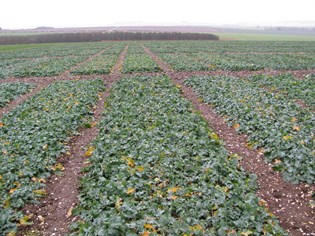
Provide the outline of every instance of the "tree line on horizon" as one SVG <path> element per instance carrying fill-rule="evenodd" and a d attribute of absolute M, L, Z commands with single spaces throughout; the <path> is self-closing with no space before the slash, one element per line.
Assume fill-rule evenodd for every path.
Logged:
<path fill-rule="evenodd" d="M 19 44 L 26 44 L 47 43 L 70 42 L 89 42 L 112 41 L 139 40 L 219 40 L 218 36 L 213 34 L 197 33 L 166 32 L 120 32 L 108 32 L 68 33 L 58 33 L 42 34 L 22 35 L 18 35 L 0 36 L 0 45 Z"/>

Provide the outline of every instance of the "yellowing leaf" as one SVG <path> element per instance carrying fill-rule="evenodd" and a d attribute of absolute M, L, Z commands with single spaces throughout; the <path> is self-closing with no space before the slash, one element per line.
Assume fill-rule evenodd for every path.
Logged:
<path fill-rule="evenodd" d="M 5 209 L 9 207 L 10 207 L 10 200 L 5 200 L 3 205 L 4 209 Z"/>
<path fill-rule="evenodd" d="M 298 119 L 294 117 L 291 119 L 291 122 L 297 122 Z"/>
<path fill-rule="evenodd" d="M 128 166 L 133 167 L 135 166 L 134 160 L 132 158 L 128 157 L 123 157 L 123 161 L 124 159 L 126 161 Z"/>
<path fill-rule="evenodd" d="M 3 127 L 4 125 L 4 123 L 2 122 L 0 122 L 0 127 Z"/>
<path fill-rule="evenodd" d="M 253 234 L 253 232 L 248 230 L 249 231 L 241 232 L 241 235 L 245 236 L 249 236 L 249 235 Z"/>
<path fill-rule="evenodd" d="M 146 229 L 150 229 L 154 232 L 156 232 L 156 231 L 153 225 L 146 223 L 148 224 L 144 224 L 144 228 Z"/>
<path fill-rule="evenodd" d="M 265 200 L 261 199 L 260 199 L 258 203 L 260 207 L 261 206 L 267 206 L 267 204 Z"/>
<path fill-rule="evenodd" d="M 169 198 L 172 200 L 176 200 L 178 197 L 173 195 Z"/>
<path fill-rule="evenodd" d="M 70 207 L 70 208 L 67 213 L 66 216 L 66 218 L 68 218 L 72 216 L 73 207 Z"/>
<path fill-rule="evenodd" d="M 18 221 L 20 222 L 20 225 L 24 226 L 28 225 L 32 225 L 34 223 L 28 221 L 32 218 L 32 215 L 26 215 Z"/>
<path fill-rule="evenodd" d="M 139 172 L 143 172 L 144 171 L 144 167 L 142 166 L 138 166 L 134 168 L 136 168 L 136 170 L 138 170 Z"/>
<path fill-rule="evenodd" d="M 118 197 L 117 197 L 115 205 L 115 208 L 118 210 L 120 210 L 120 208 L 123 203 L 122 204 L 122 199 Z"/>
<path fill-rule="evenodd" d="M 216 68 L 217 66 L 214 64 L 208 64 L 209 71 L 210 70 L 212 70 Z"/>
<path fill-rule="evenodd" d="M 65 169 L 65 167 L 60 163 L 56 164 L 54 167 L 50 168 L 54 171 L 64 171 Z"/>
<path fill-rule="evenodd" d="M 213 132 L 211 132 L 210 134 L 209 132 L 209 137 L 212 139 L 217 141 L 218 139 L 219 141 L 219 138 L 217 134 Z"/>
<path fill-rule="evenodd" d="M 193 196 L 193 193 L 187 193 L 183 196 L 188 197 L 189 197 Z"/>
<path fill-rule="evenodd" d="M 42 149 L 43 147 L 43 150 L 46 150 L 48 148 L 48 144 L 44 144 L 46 145 L 43 145 Z"/>
<path fill-rule="evenodd" d="M 38 218 L 42 223 L 43 221 L 44 223 L 45 219 L 43 216 L 39 215 Z"/>
<path fill-rule="evenodd" d="M 233 127 L 234 129 L 238 129 L 240 126 L 240 124 L 234 124 Z"/>
<path fill-rule="evenodd" d="M 288 135 L 284 136 L 283 135 L 283 139 L 286 141 L 292 138 L 292 136 Z"/>
<path fill-rule="evenodd" d="M 148 231 L 146 231 L 141 234 L 139 235 L 142 236 L 149 236 L 150 234 L 150 232 Z"/>
<path fill-rule="evenodd" d="M 226 230 L 226 233 L 229 234 L 235 234 L 238 233 L 234 230 Z"/>
<path fill-rule="evenodd" d="M 229 188 L 225 186 L 223 187 L 222 188 L 225 193 L 227 193 L 229 192 Z"/>
<path fill-rule="evenodd" d="M 7 234 L 5 235 L 8 236 L 15 236 L 16 234 L 16 232 L 15 231 L 11 231 Z"/>
<path fill-rule="evenodd" d="M 189 228 L 190 230 L 195 231 L 203 231 L 203 227 L 201 225 L 197 224 L 193 226 L 190 226 Z"/>
<path fill-rule="evenodd" d="M 44 189 L 40 189 L 36 190 L 33 190 L 33 191 L 35 194 L 44 195 L 46 194 L 46 190 Z"/>
<path fill-rule="evenodd" d="M 181 89 L 182 86 L 180 84 L 176 84 L 176 87 L 179 89 Z"/>
<path fill-rule="evenodd" d="M 95 149 L 95 147 L 91 146 L 91 148 L 90 146 L 86 152 L 85 151 L 85 156 L 88 157 L 92 156 L 93 153 Z"/>
<path fill-rule="evenodd" d="M 0 180 L 2 180 L 2 175 L 0 175 Z"/>
<path fill-rule="evenodd" d="M 97 124 L 97 122 L 92 122 L 90 123 L 91 127 L 95 127 Z"/>
<path fill-rule="evenodd" d="M 133 194 L 135 191 L 135 189 L 133 188 L 128 188 L 127 193 L 128 194 Z"/>
<path fill-rule="evenodd" d="M 171 187 L 173 188 L 169 188 L 168 191 L 169 192 L 175 193 L 176 192 L 182 188 L 176 187 Z"/>
<path fill-rule="evenodd" d="M 298 126 L 293 126 L 293 130 L 298 131 L 300 131 L 302 129 Z"/>
<path fill-rule="evenodd" d="M 12 194 L 17 190 L 17 188 L 14 188 L 10 189 L 9 193 Z"/>

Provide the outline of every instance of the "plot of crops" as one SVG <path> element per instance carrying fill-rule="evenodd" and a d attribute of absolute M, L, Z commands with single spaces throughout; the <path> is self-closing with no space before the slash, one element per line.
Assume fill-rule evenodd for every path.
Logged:
<path fill-rule="evenodd" d="M 207 128 L 206 124 L 199 115 L 193 113 L 191 105 L 180 97 L 180 93 L 167 77 L 138 77 L 130 79 L 123 79 L 116 84 L 108 101 L 100 126 L 101 131 L 99 136 L 93 144 L 95 149 L 85 176 L 82 181 L 82 190 L 80 206 L 78 210 L 84 223 L 77 225 L 77 231 L 74 235 L 134 235 L 153 234 L 168 235 L 201 234 L 211 235 L 220 234 L 233 229 L 235 233 L 255 232 L 256 236 L 265 233 L 274 235 L 283 233 L 278 226 L 263 208 L 259 206 L 258 200 L 254 195 L 255 184 L 253 176 L 248 176 L 237 167 L 237 159 L 226 152 L 216 134 Z"/>
<path fill-rule="evenodd" d="M 134 236 L 179 235 L 183 236 L 204 235 L 240 236 L 265 235 L 310 235 L 314 232 L 315 212 L 315 53 L 314 42 L 177 41 L 110 41 L 112 42 L 47 44 L 31 47 L 0 51 L 0 235 L 127 235 Z"/>
<path fill-rule="evenodd" d="M 187 84 L 195 88 L 204 100 L 215 106 L 217 111 L 223 115 L 227 115 L 226 120 L 232 124 L 238 131 L 248 134 L 248 145 L 257 148 L 262 148 L 266 158 L 270 161 L 274 162 L 274 168 L 280 170 L 284 171 L 284 177 L 292 182 L 305 181 L 311 183 L 315 182 L 315 158 L 314 154 L 315 146 L 314 138 L 315 124 L 315 118 L 314 113 L 307 109 L 303 109 L 289 98 L 280 93 L 272 92 L 269 93 L 253 84 L 236 78 L 218 77 L 193 77 L 187 80 Z"/>
<path fill-rule="evenodd" d="M 122 71 L 124 72 L 122 73 L 144 72 L 156 72 L 161 71 L 161 70 L 155 61 L 151 59 L 149 55 L 146 54 L 142 47 L 138 44 L 131 44 L 128 49 L 128 53 L 125 60 Z"/>
<path fill-rule="evenodd" d="M 23 214 L 16 209 L 23 207 L 26 202 L 33 201 L 35 198 L 45 194 L 44 183 L 47 176 L 53 171 L 57 171 L 63 167 L 59 165 L 54 166 L 56 159 L 62 153 L 66 151 L 67 142 L 76 129 L 91 116 L 91 109 L 98 99 L 98 93 L 105 88 L 101 80 L 86 81 L 70 82 L 58 82 L 50 86 L 25 103 L 19 106 L 13 111 L 0 120 L 0 148 L 3 152 L 0 152 L 1 165 L 0 170 L 0 199 L 1 203 L 0 232 L 9 232 L 8 230 L 16 227 L 14 221 L 23 218 Z"/>
<path fill-rule="evenodd" d="M 34 84 L 24 83 L 1 83 L 0 86 L 0 108 L 4 107 L 6 104 L 31 90 L 31 89 L 35 87 L 35 85 Z"/>
<path fill-rule="evenodd" d="M 252 71 L 265 69 L 286 70 L 300 70 L 315 69 L 315 55 L 303 55 L 281 54 L 217 54 L 195 53 L 163 53 L 158 55 L 160 55 L 162 59 L 169 63 L 172 68 L 177 71 L 203 71 L 224 70 L 233 71 L 252 70 Z"/>

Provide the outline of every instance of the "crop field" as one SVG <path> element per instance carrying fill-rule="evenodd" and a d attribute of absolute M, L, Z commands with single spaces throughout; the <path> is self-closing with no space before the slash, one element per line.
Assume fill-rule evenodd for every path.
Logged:
<path fill-rule="evenodd" d="M 250 236 L 315 235 L 315 42 L 231 41 L 127 41 L 118 42 L 44 44 L 40 46 L 6 47 L 0 49 L 0 235 L 125 235 L 134 236 L 173 235 L 190 236 L 195 235 Z"/>

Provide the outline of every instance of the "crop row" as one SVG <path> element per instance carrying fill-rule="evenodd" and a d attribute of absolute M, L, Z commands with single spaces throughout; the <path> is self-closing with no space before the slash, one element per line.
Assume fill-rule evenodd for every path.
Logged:
<path fill-rule="evenodd" d="M 278 225 L 271 213 L 267 213 L 259 200 L 255 195 L 255 176 L 247 174 L 239 168 L 237 156 L 228 154 L 218 137 L 207 125 L 200 115 L 194 112 L 190 103 L 181 97 L 179 89 L 174 86 L 168 77 L 135 77 L 122 79 L 115 84 L 107 101 L 103 117 L 99 126 L 100 132 L 90 149 L 92 155 L 89 159 L 89 165 L 84 169 L 85 174 L 81 182 L 80 204 L 73 212 L 81 218 L 73 227 L 73 235 L 220 235 L 285 235 Z"/>
<path fill-rule="evenodd" d="M 133 54 L 142 54 L 144 53 L 144 49 L 142 47 L 139 42 L 133 42 L 129 43 L 128 49 L 128 53 Z"/>
<path fill-rule="evenodd" d="M 148 47 L 155 53 L 195 53 L 199 52 L 222 53 L 228 52 L 249 53 L 255 52 L 262 53 L 315 53 L 313 42 L 285 42 L 255 41 L 190 41 L 150 41 L 143 43 Z"/>
<path fill-rule="evenodd" d="M 0 86 L 0 108 L 4 107 L 6 104 L 15 99 L 21 95 L 25 94 L 35 87 L 35 85 L 34 84 L 26 83 L 1 83 Z"/>
<path fill-rule="evenodd" d="M 273 163 L 273 169 L 282 171 L 285 179 L 295 183 L 302 181 L 309 183 L 315 183 L 315 142 L 314 138 L 315 124 L 315 117 L 313 113 L 307 109 L 303 109 L 288 97 L 280 93 L 274 92 L 268 92 L 264 89 L 258 87 L 254 84 L 236 78 L 220 77 L 208 77 L 196 76 L 186 80 L 187 85 L 192 86 L 199 94 L 204 101 L 210 103 L 218 112 L 226 117 L 227 121 L 239 131 L 248 135 L 249 147 L 258 148 L 264 153 L 267 160 Z"/>
<path fill-rule="evenodd" d="M 161 70 L 158 65 L 150 56 L 146 54 L 144 50 L 139 43 L 130 43 L 128 49 L 128 53 L 126 57 L 124 62 L 122 71 L 123 73 L 144 72 L 157 72 L 161 71 Z"/>
<path fill-rule="evenodd" d="M 108 47 L 114 43 L 110 42 L 103 42 L 101 43 L 75 43 L 53 44 L 47 44 L 44 46 L 16 50 L 3 52 L 0 53 L 0 59 L 2 60 L 6 59 L 25 58 L 30 58 L 53 57 L 79 56 L 90 56 Z"/>
<path fill-rule="evenodd" d="M 19 60 L 15 59 L 4 60 L 0 62 L 0 78 L 13 77 L 19 77 L 40 76 L 38 77 L 45 76 L 53 76 L 58 75 L 65 71 L 69 69 L 80 62 L 86 59 L 86 57 L 64 57 L 62 58 L 38 58 L 30 60 L 28 59 Z"/>
<path fill-rule="evenodd" d="M 115 66 L 116 62 L 118 59 L 119 55 L 117 54 L 103 54 L 84 64 L 78 68 L 72 71 L 71 70 L 71 74 L 82 75 L 101 74 L 109 74 L 114 66 Z"/>
<path fill-rule="evenodd" d="M 59 171 L 64 168 L 60 165 L 55 165 L 56 160 L 60 154 L 67 150 L 67 142 L 70 136 L 74 134 L 79 126 L 86 122 L 91 113 L 92 106 L 98 101 L 99 92 L 104 91 L 104 85 L 102 80 L 95 79 L 93 80 L 57 82 L 51 85 L 24 103 L 20 105 L 0 120 L 0 158 L 1 162 L 0 171 L 0 209 L 1 213 L 0 222 L 0 234 L 5 235 L 10 232 L 15 231 L 18 222 L 26 224 L 25 219 L 19 209 L 29 202 L 33 202 L 39 197 L 45 195 L 44 185 L 45 179 L 53 171 Z"/>
<path fill-rule="evenodd" d="M 287 96 L 291 99 L 300 100 L 304 101 L 311 109 L 315 110 L 315 79 L 311 75 L 307 76 L 302 80 L 295 79 L 292 75 L 288 74 L 285 74 L 277 76 L 269 76 L 265 75 L 253 76 L 249 78 L 252 83 L 265 88 L 269 89 L 275 93 L 279 93 L 283 94 Z"/>
<path fill-rule="evenodd" d="M 114 45 L 111 48 L 105 52 L 92 60 L 86 63 L 85 63 L 78 68 L 72 71 L 71 70 L 71 74 L 83 75 L 100 74 L 108 74 L 111 72 L 115 65 L 121 53 L 125 46 L 125 43 L 118 43 Z"/>
<path fill-rule="evenodd" d="M 295 54 L 297 55 L 289 54 L 219 54 L 195 53 L 162 53 L 158 55 L 171 66 L 175 71 L 201 71 L 224 70 L 234 71 L 243 70 L 259 70 L 264 69 L 287 70 L 294 70 L 315 69 L 315 54 Z"/>
<path fill-rule="evenodd" d="M 116 54 L 120 55 L 124 48 L 125 48 L 126 44 L 125 42 L 115 42 L 110 49 L 106 50 L 107 51 L 103 54 Z"/>
<path fill-rule="evenodd" d="M 161 71 L 160 67 L 158 65 L 155 61 L 153 61 L 149 55 L 142 53 L 144 54 L 128 54 L 125 59 L 123 66 L 122 72 L 124 73 L 143 72 L 157 72 Z"/>

